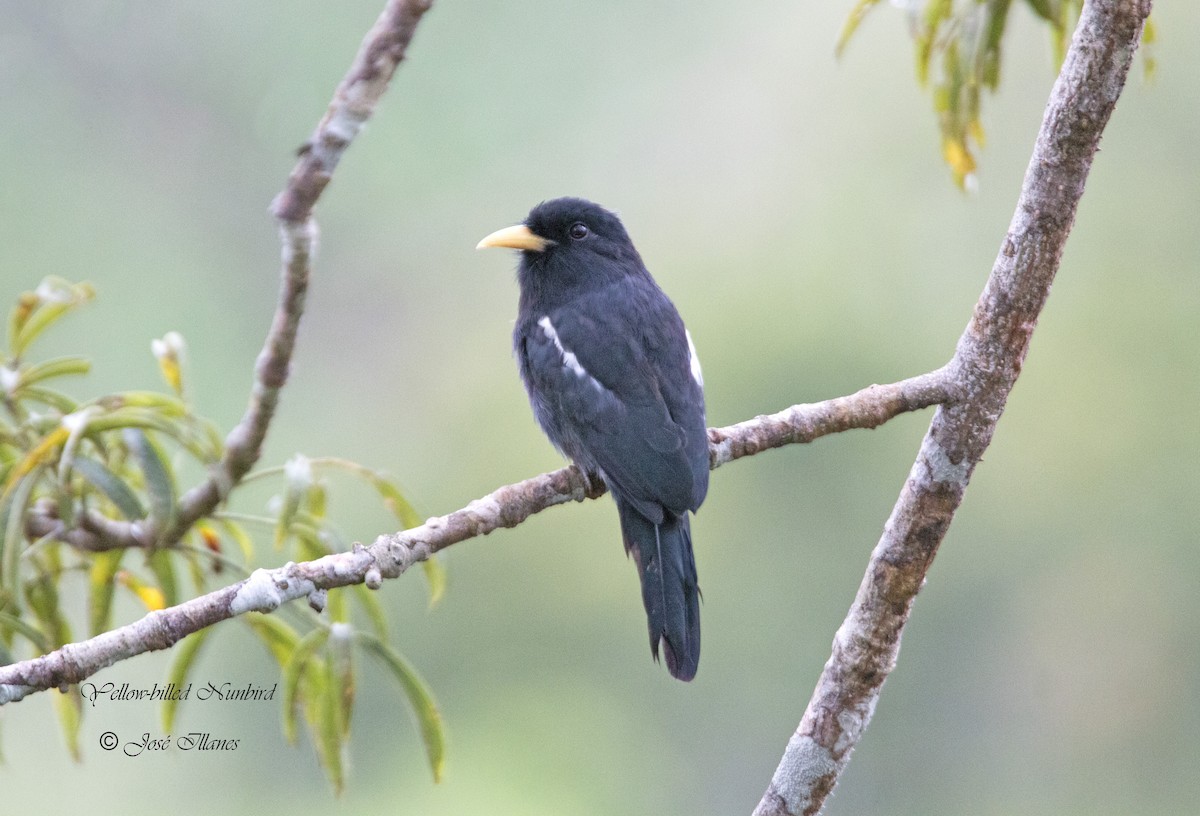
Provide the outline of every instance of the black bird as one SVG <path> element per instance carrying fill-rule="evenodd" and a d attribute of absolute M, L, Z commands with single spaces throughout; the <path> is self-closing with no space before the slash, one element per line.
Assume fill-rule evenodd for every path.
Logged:
<path fill-rule="evenodd" d="M 648 619 L 651 651 L 657 661 L 660 643 L 669 672 L 685 682 L 695 677 L 700 653 L 699 594 L 688 514 L 699 509 L 708 489 L 709 463 L 702 376 L 694 345 L 674 305 L 653 280 L 617 215 L 580 198 L 561 198 L 541 203 L 520 224 L 488 235 L 476 247 L 506 247 L 521 250 L 518 276 L 520 299 L 513 346 L 535 417 L 553 444 L 592 479 L 601 478 L 616 500 L 626 552 L 636 560 Z"/>

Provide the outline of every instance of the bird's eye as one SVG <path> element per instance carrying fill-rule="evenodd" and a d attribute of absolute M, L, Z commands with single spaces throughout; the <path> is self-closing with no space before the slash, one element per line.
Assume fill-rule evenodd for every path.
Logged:
<path fill-rule="evenodd" d="M 589 230 L 587 226 L 581 222 L 577 222 L 570 227 L 568 232 L 570 237 L 574 240 L 581 240 L 587 237 L 589 233 Z"/>

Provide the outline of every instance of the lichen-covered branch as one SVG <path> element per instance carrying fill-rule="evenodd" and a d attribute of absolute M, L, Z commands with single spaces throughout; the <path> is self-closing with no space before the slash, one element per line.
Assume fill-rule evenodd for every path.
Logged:
<path fill-rule="evenodd" d="M 1120 95 L 1151 4 L 1150 0 L 1089 0 L 1085 5 L 1070 48 L 1046 110 L 1015 213 L 990 276 L 948 369 L 956 389 L 955 399 L 939 407 L 870 562 L 853 605 L 834 638 L 833 649 L 806 710 L 756 811 L 757 816 L 796 816 L 819 812 L 873 714 L 882 684 L 896 664 L 902 631 L 914 600 L 965 491 L 970 476 L 985 451 L 1023 363 L 1034 327 L 1050 290 L 1101 135 Z"/>
<path fill-rule="evenodd" d="M 345 150 L 372 114 L 395 71 L 404 58 L 418 22 L 432 4 L 432 0 L 389 0 L 373 28 L 368 32 L 351 67 L 339 85 L 327 111 L 307 143 L 299 150 L 299 158 L 284 188 L 273 203 L 272 210 L 279 222 L 282 245 L 281 289 L 277 308 L 256 364 L 249 403 L 241 420 L 227 435 L 221 460 L 211 467 L 208 478 L 182 495 L 171 521 L 165 527 L 150 521 L 131 523 L 111 520 L 94 511 L 85 512 L 74 529 L 65 529 L 52 505 L 36 506 L 26 518 L 26 531 L 32 540 L 52 534 L 80 549 L 96 551 L 133 547 L 168 546 L 178 541 L 198 520 L 211 513 L 257 462 L 289 372 L 319 233 L 311 212 Z"/>
<path fill-rule="evenodd" d="M 539 511 L 568 502 L 596 498 L 606 492 L 602 486 L 592 485 L 573 465 L 502 487 L 458 510 L 412 529 L 380 536 L 369 546 L 271 570 L 258 569 L 248 579 L 163 610 L 152 612 L 134 623 L 32 659 L 0 667 L 0 704 L 16 701 L 34 692 L 79 682 L 98 671 L 137 654 L 167 648 L 193 632 L 250 611 L 269 612 L 292 600 L 312 596 L 314 592 L 360 583 L 377 589 L 385 578 L 397 578 L 416 563 L 453 544 L 506 527 L 514 527 Z M 710 429 L 710 465 L 715 468 L 734 460 L 789 444 L 810 442 L 824 435 L 857 428 L 874 428 L 893 417 L 947 401 L 952 393 L 946 368 L 896 383 L 873 385 L 851 395 L 812 404 L 795 405 L 777 414 L 760 416 L 732 426 Z"/>

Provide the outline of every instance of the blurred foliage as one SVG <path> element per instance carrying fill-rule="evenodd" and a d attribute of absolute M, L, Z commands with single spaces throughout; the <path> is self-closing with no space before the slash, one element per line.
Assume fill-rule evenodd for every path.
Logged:
<path fill-rule="evenodd" d="M 895 4 L 905 11 L 914 45 L 917 77 L 922 86 L 929 87 L 931 71 L 935 76 L 932 83 L 933 101 L 941 133 L 943 157 L 960 189 L 973 189 L 977 164 L 973 146 L 983 147 L 986 135 L 981 120 L 981 95 L 984 88 L 994 93 L 998 89 L 1001 75 L 1002 45 L 1013 0 L 904 0 Z M 1026 0 L 1026 4 L 1050 29 L 1056 65 L 1061 65 L 1084 0 Z M 858 0 L 844 25 L 836 47 L 839 56 L 865 17 L 880 0 Z M 1156 39 L 1153 24 L 1148 20 L 1143 31 L 1142 61 L 1147 73 L 1153 72 L 1154 58 L 1147 47 Z"/>
<path fill-rule="evenodd" d="M 173 331 L 151 344 L 170 393 L 121 392 L 80 402 L 53 387 L 60 378 L 88 373 L 90 363 L 82 357 L 62 357 L 34 363 L 27 355 L 34 341 L 57 321 L 94 298 L 92 286 L 49 277 L 35 290 L 21 294 L 8 322 L 7 349 L 0 357 L 0 391 L 4 412 L 0 428 L 0 664 L 21 660 L 20 643 L 28 656 L 44 654 L 75 640 L 112 629 L 114 593 L 126 591 L 148 610 L 160 610 L 184 600 L 186 582 L 197 595 L 249 572 L 255 550 L 253 530 L 299 559 L 310 560 L 347 549 L 327 512 L 327 474 L 341 471 L 372 487 L 405 529 L 422 521 L 398 487 L 384 475 L 343 459 L 294 456 L 286 465 L 251 473 L 242 483 L 282 478 L 282 491 L 268 502 L 273 515 L 255 516 L 220 509 L 188 530 L 179 541 L 158 540 L 140 549 L 140 560 L 126 549 L 109 546 L 92 550 L 69 545 L 70 532 L 126 523 L 142 530 L 165 531 L 177 515 L 181 467 L 189 460 L 205 469 L 220 461 L 224 444 L 214 424 L 194 414 L 185 398 L 185 342 Z M 435 779 L 441 776 L 443 754 L 440 717 L 432 695 L 415 669 L 388 645 L 387 618 L 375 593 L 360 585 L 321 596 L 326 608 L 299 610 L 297 623 L 256 613 L 240 617 L 280 666 L 283 695 L 283 730 L 293 743 L 301 715 L 333 787 L 342 789 L 354 699 L 356 647 L 377 658 L 395 679 L 415 716 Z M 69 751 L 78 760 L 82 704 L 77 688 L 51 692 Z M 59 590 L 67 573 L 86 575 L 87 622 L 71 621 Z M 182 641 L 166 678 L 182 687 L 209 633 L 207 629 Z M 444 578 L 436 561 L 424 561 L 432 605 L 444 590 Z M 31 539 L 31 514 L 53 522 L 49 533 Z M 163 707 L 164 729 L 171 732 L 178 702 L 169 700 Z M 346 599 L 352 597 L 367 629 L 358 631 Z"/>
<path fill-rule="evenodd" d="M 1023 7 L 1010 14 L 1003 85 L 986 99 L 986 183 L 965 203 L 935 154 L 927 97 L 910 75 L 911 41 L 881 7 L 839 63 L 829 48 L 853 2 L 710 4 L 539 2 L 437 2 L 388 96 L 321 201 L 322 246 L 293 372 L 264 452 L 263 465 L 283 464 L 296 450 L 331 452 L 390 470 L 436 514 L 561 462 L 532 420 L 510 351 L 513 259 L 472 253 L 478 238 L 552 195 L 582 194 L 620 210 L 651 270 L 684 314 L 704 362 L 711 424 L 722 425 L 934 368 L 950 355 L 1004 235 L 1052 77 L 1045 28 Z M 922 593 L 876 715 L 826 810 L 828 815 L 950 816 L 970 812 L 1040 816 L 1177 816 L 1200 802 L 1200 649 L 1196 648 L 1200 459 L 1195 406 L 1200 403 L 1200 232 L 1194 229 L 1200 131 L 1200 4 L 1158 3 L 1155 87 L 1130 81 L 1106 133 L 1064 261 L 1018 386 Z M 0 771 L 7 809 L 116 816 L 162 800 L 181 816 L 263 811 L 588 816 L 653 813 L 749 813 L 793 731 L 930 419 L 928 412 L 722 467 L 693 529 L 705 602 L 702 674 L 684 687 L 650 661 L 635 569 L 625 560 L 611 500 L 573 504 L 448 550 L 455 593 L 426 618 L 424 587 L 397 580 L 379 592 L 397 646 L 434 687 L 454 741 L 443 784 L 434 786 L 386 674 L 358 647 L 350 783 L 334 805 L 311 749 L 284 749 L 277 707 L 183 705 L 176 726 L 247 738 L 244 751 L 218 757 L 170 752 L 133 761 L 97 751 L 97 734 L 157 731 L 157 710 L 119 703 L 87 711 L 76 766 L 53 731 L 52 691 L 0 709 L 7 761 Z M 191 348 L 184 387 L 196 410 L 227 430 L 245 408 L 248 374 L 272 305 L 278 249 L 267 207 L 382 3 L 15 3 L 0 30 L 0 85 L 13 126 L 0 129 L 0 289 L 15 294 L 40 270 L 90 279 L 102 296 L 34 347 L 45 358 L 82 352 L 93 360 L 88 394 L 157 386 L 147 340 L 178 329 Z M 230 622 L 209 633 L 195 672 L 273 680 L 277 670 L 248 627 Z M 330 502 L 348 539 L 389 525 L 373 491 L 328 471 Z M 195 637 L 104 671 L 106 679 L 150 685 Z M 249 485 L 234 507 L 254 512 L 281 481 Z M 272 527 L 253 526 L 261 560 L 271 560 Z M 137 599 L 118 586 L 114 614 L 127 617 Z M 240 554 L 220 521 L 207 520 L 232 559 Z M 307 609 L 296 603 L 270 616 L 291 623 Z"/>

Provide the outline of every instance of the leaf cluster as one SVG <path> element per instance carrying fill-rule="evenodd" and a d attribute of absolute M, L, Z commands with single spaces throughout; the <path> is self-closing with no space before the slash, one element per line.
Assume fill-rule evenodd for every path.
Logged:
<path fill-rule="evenodd" d="M 167 391 L 127 391 L 77 401 L 58 387 L 61 379 L 88 373 L 91 363 L 79 355 L 35 361 L 29 351 L 40 336 L 94 297 L 92 286 L 49 277 L 34 290 L 20 294 L 7 322 L 7 345 L 0 358 L 0 665 L 46 653 L 76 640 L 79 628 L 92 637 L 113 628 L 115 601 L 122 594 L 151 612 L 177 604 L 188 591 L 199 594 L 250 572 L 260 540 L 300 561 L 348 549 L 328 512 L 329 475 L 345 474 L 370 487 L 405 529 L 422 521 L 399 487 L 382 473 L 343 459 L 296 456 L 284 465 L 250 473 L 233 491 L 252 481 L 279 485 L 264 515 L 235 513 L 223 506 L 179 532 L 181 473 L 189 468 L 207 472 L 221 460 L 225 444 L 214 423 L 194 413 L 186 396 L 186 344 L 173 332 L 151 343 Z M 363 652 L 378 660 L 395 679 L 415 718 L 435 778 L 441 775 L 444 748 L 440 718 L 434 699 L 418 673 L 389 643 L 386 615 L 375 593 L 360 585 L 322 595 L 323 609 L 286 610 L 295 620 L 255 613 L 239 617 L 279 664 L 284 734 L 294 743 L 301 718 L 334 788 L 342 789 L 355 693 L 356 655 Z M 72 756 L 80 758 L 81 697 L 74 687 L 50 692 Z M 204 629 L 177 646 L 166 680 L 183 685 L 212 632 Z M 86 598 L 86 620 L 73 620 L 61 595 L 76 592 L 66 576 L 79 575 Z M 433 604 L 444 590 L 444 576 L 436 561 L 424 562 Z M 177 701 L 166 701 L 162 712 L 168 732 L 177 717 Z"/>
<path fill-rule="evenodd" d="M 976 184 L 976 150 L 984 146 L 986 139 L 981 117 L 983 91 L 997 91 L 1001 76 L 1003 40 L 1014 0 L 898 0 L 893 3 L 904 11 L 914 48 L 916 74 L 921 86 L 931 88 L 933 105 L 938 120 L 943 158 L 960 188 L 971 189 Z M 1025 0 L 1025 4 L 1049 29 L 1056 67 L 1064 59 L 1071 35 L 1083 5 L 1083 0 Z M 857 0 L 843 27 L 835 50 L 840 55 L 864 18 L 881 0 Z M 1154 26 L 1148 21 L 1143 32 L 1143 46 L 1155 40 Z M 1155 64 L 1148 48 L 1141 49 L 1146 72 L 1151 73 Z"/>

